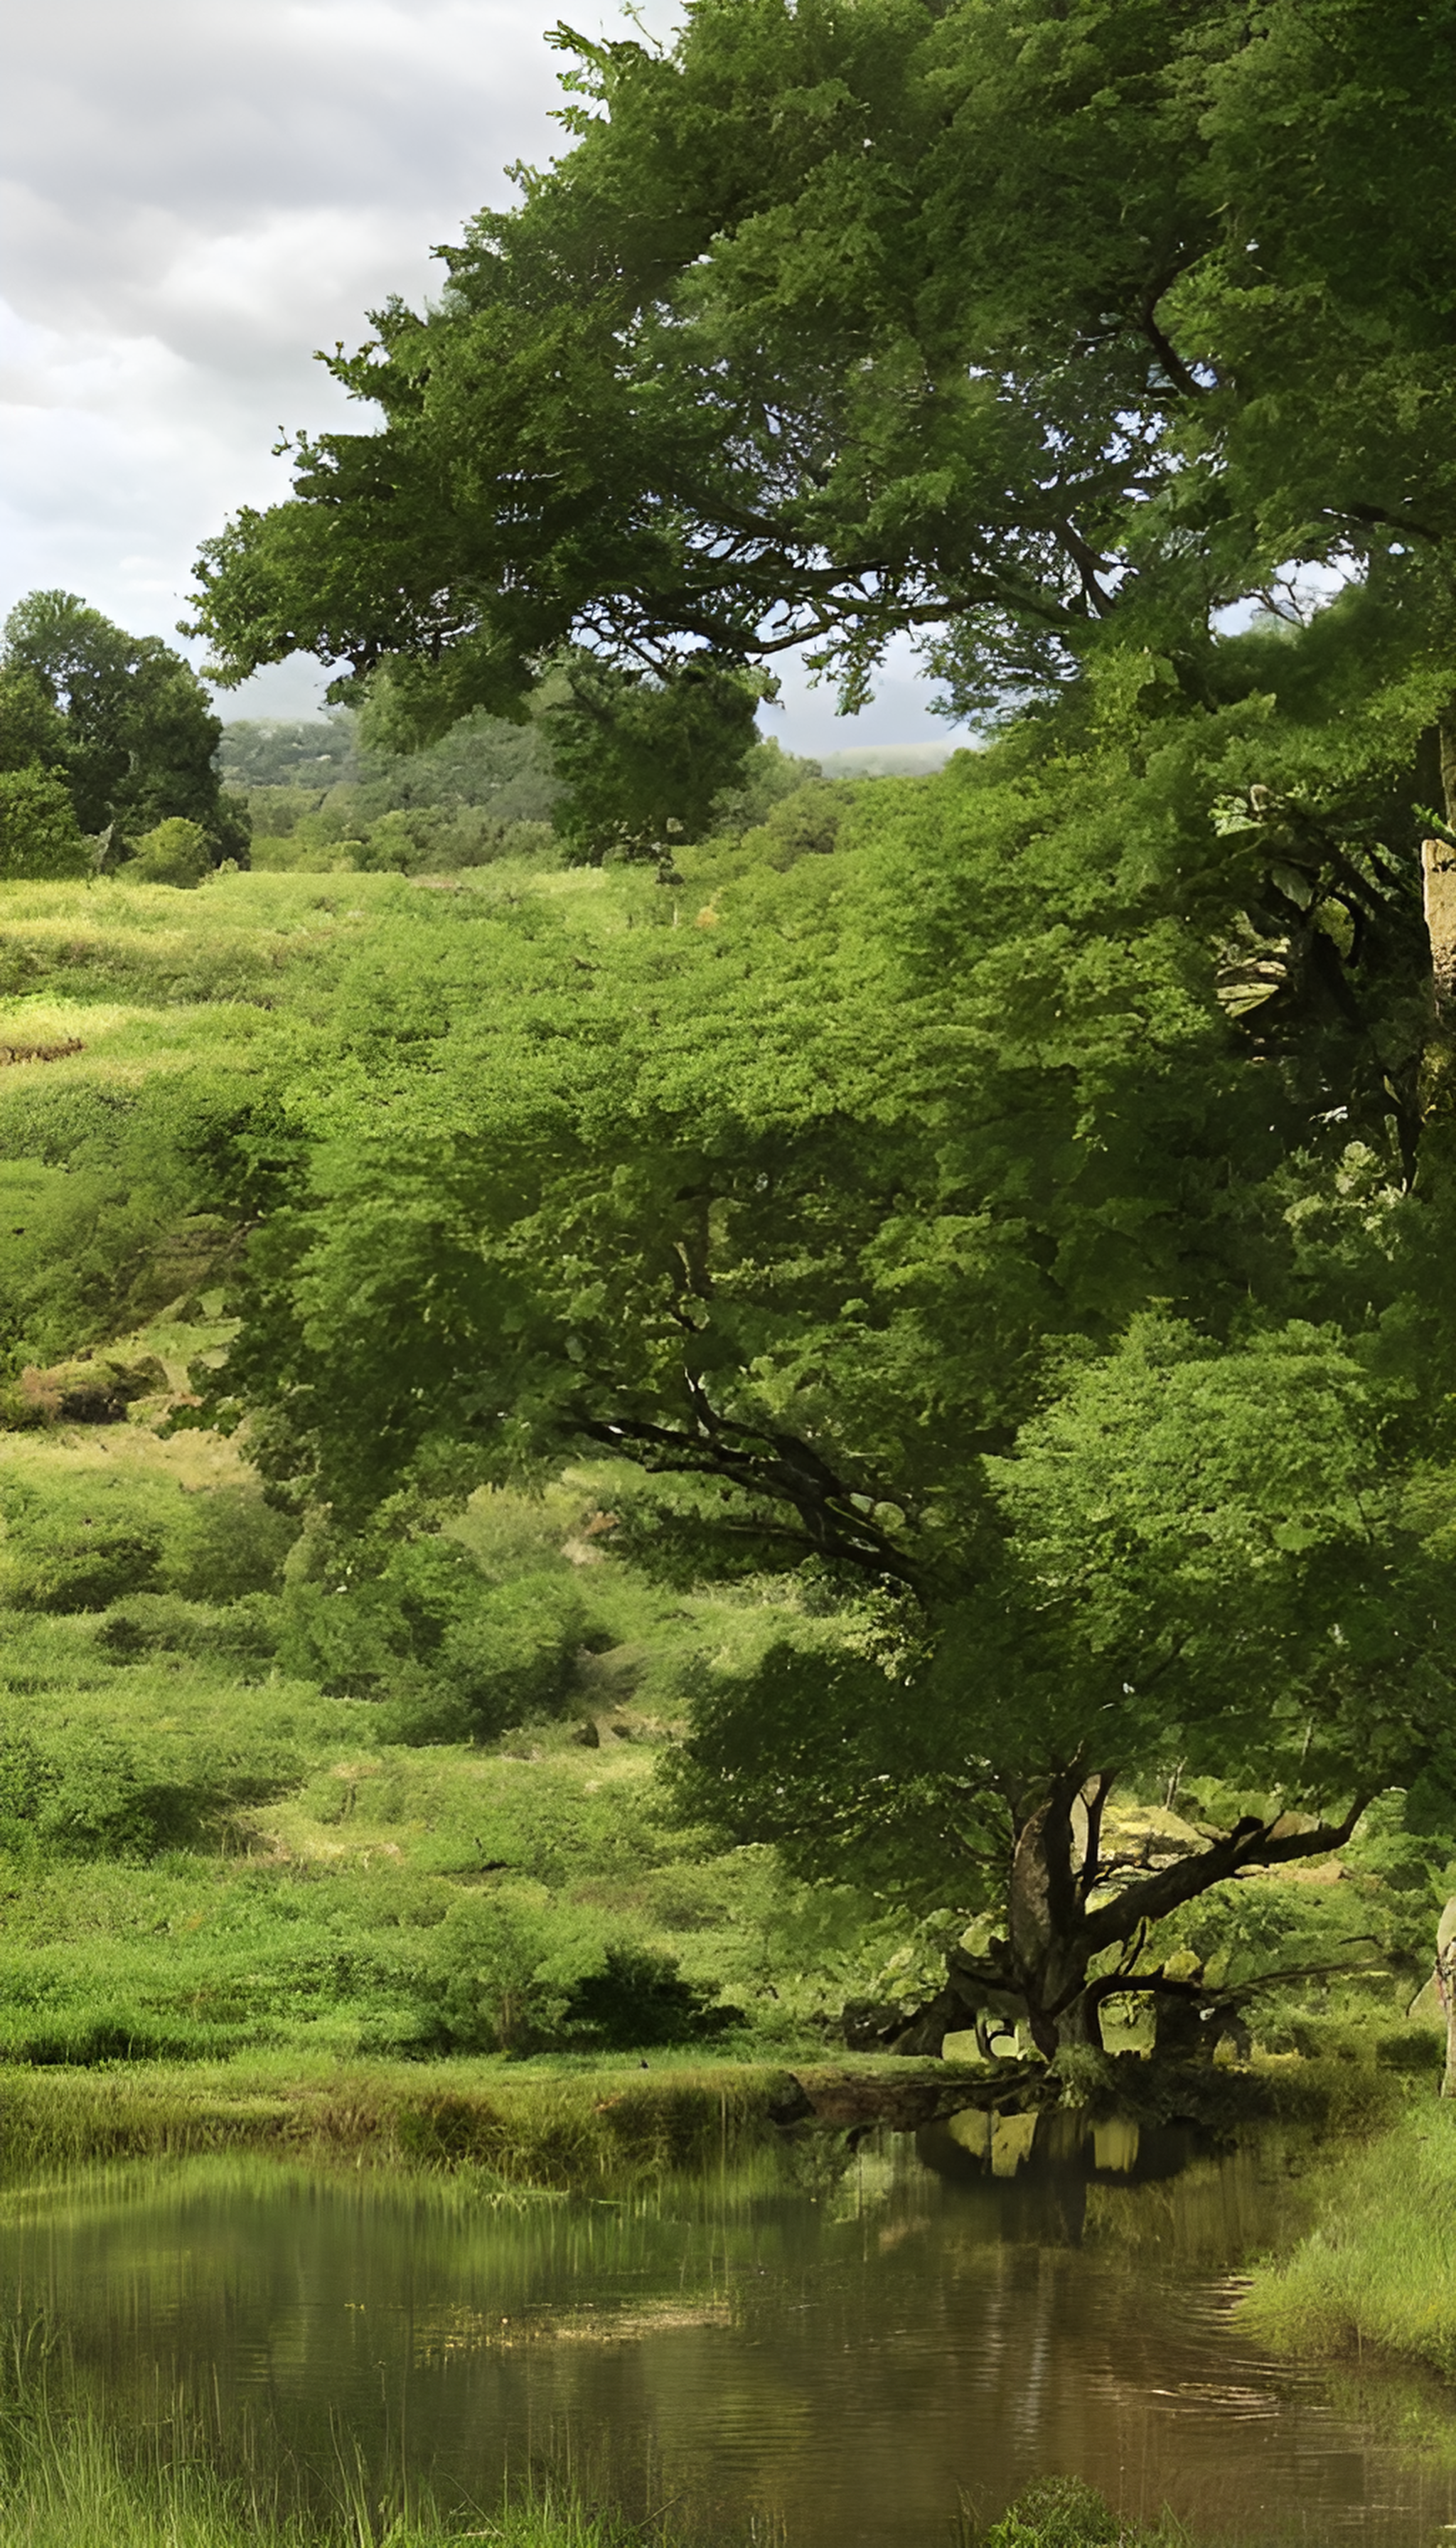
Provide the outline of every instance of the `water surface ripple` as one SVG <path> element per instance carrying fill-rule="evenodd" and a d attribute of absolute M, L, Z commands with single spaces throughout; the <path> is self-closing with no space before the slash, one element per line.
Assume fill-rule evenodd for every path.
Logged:
<path fill-rule="evenodd" d="M 1298 2227 L 1299 2192 L 1273 2147 L 1184 2165 L 1144 2149 L 1141 2169 L 1037 2164 L 1008 2179 L 945 2131 L 834 2157 L 819 2144 L 767 2152 L 735 2170 L 614 2202 L 557 2199 L 495 2206 L 459 2187 L 212 2160 L 102 2174 L 0 2206 L 0 2274 L 11 2319 L 59 2330 L 75 2375 L 121 2418 L 163 2415 L 178 2389 L 205 2400 L 226 2451 L 264 2450 L 307 2492 L 326 2490 L 344 2438 L 385 2481 L 406 2466 L 453 2498 L 489 2506 L 505 2481 L 549 2463 L 646 2512 L 671 2495 L 709 2529 L 785 2540 L 791 2548 L 941 2548 L 962 2495 L 990 2515 L 1035 2473 L 1065 2470 L 1090 2478 L 1130 2514 L 1171 2506 L 1209 2539 L 1425 2548 L 1456 2518 L 1456 2410 L 1434 2383 L 1330 2376 L 1266 2360 L 1229 2323 L 1240 2261 Z"/>

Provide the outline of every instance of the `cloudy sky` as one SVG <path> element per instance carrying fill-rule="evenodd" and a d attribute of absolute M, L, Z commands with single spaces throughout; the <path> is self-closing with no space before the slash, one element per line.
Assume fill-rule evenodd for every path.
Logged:
<path fill-rule="evenodd" d="M 431 244 L 455 237 L 473 209 L 511 201 L 506 162 L 545 159 L 562 138 L 549 120 L 560 62 L 541 40 L 562 13 L 562 0 L 48 0 L 10 19 L 0 141 L 0 609 L 38 586 L 74 590 L 128 627 L 175 636 L 197 544 L 241 502 L 263 503 L 287 492 L 286 464 L 269 456 L 280 427 L 318 427 L 347 411 L 312 349 L 367 334 L 365 312 L 394 290 L 413 300 L 432 287 Z M 771 729 L 797 750 L 947 737 L 902 664 L 864 719 L 837 721 L 827 695 L 796 682 Z M 220 700 L 223 714 L 307 714 L 323 677 L 300 660 Z M 577 0 L 576 24 L 623 33 L 615 0 Z M 671 27 L 672 0 L 648 0 L 641 16 L 654 33 Z"/>

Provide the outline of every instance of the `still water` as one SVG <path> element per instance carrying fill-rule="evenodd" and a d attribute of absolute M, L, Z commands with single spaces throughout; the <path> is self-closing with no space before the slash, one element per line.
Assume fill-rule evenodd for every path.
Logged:
<path fill-rule="evenodd" d="M 914 2141 L 884 2137 L 850 2157 L 812 2144 L 764 2152 L 735 2168 L 614 2202 L 543 2197 L 503 2206 L 452 2185 L 210 2160 L 104 2173 L 0 2204 L 0 2285 L 10 2317 L 59 2333 L 76 2378 L 119 2418 L 154 2419 L 179 2391 L 203 2401 L 224 2447 L 262 2449 L 308 2493 L 356 2448 L 374 2472 L 410 2468 L 449 2501 L 493 2504 L 505 2482 L 550 2465 L 648 2512 L 671 2498 L 710 2535 L 783 2540 L 795 2548 L 942 2548 L 962 2496 L 989 2516 L 1038 2472 L 1077 2472 L 1135 2515 L 1168 2504 L 1207 2538 L 1427 2548 L 1456 2517 L 1456 2414 L 1436 2387 L 1341 2382 L 1263 2359 L 1228 2322 L 1238 2263 L 1301 2227 L 1300 2188 L 1273 2145 L 1201 2159 L 1165 2138 L 1051 2154 L 981 2151 L 943 2128 Z"/>

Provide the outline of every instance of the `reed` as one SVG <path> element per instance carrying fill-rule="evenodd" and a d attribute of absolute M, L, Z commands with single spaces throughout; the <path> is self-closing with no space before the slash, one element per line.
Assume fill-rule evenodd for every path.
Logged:
<path fill-rule="evenodd" d="M 617 2511 L 591 2506 L 571 2481 L 538 2476 L 498 2506 L 444 2508 L 407 2478 L 373 2475 L 346 2434 L 336 2435 L 332 2470 L 317 2471 L 307 2505 L 297 2502 L 296 2471 L 282 2471 L 253 2436 L 225 2435 L 217 2413 L 179 2392 L 156 2416 L 123 2424 L 107 2419 L 56 2331 L 39 2320 L 14 2329 L 0 2367 L 0 2548 L 455 2548 L 466 2540 L 499 2542 L 499 2548 L 621 2548 L 644 2531 Z M 680 2534 L 652 2520 L 664 2548 L 685 2548 Z"/>
<path fill-rule="evenodd" d="M 366 2493 L 342 2484 L 336 2508 L 323 2514 L 281 2511 L 248 2480 L 228 2480 L 200 2461 L 174 2460 L 141 2467 L 89 2415 L 62 2426 L 48 2422 L 5 2454 L 5 2500 L 0 2511 L 0 2548 L 462 2548 L 465 2541 L 493 2541 L 500 2548 L 623 2548 L 635 2531 L 621 2518 L 546 2490 L 493 2510 L 444 2515 L 427 2504 L 397 2513 L 372 2502 Z"/>

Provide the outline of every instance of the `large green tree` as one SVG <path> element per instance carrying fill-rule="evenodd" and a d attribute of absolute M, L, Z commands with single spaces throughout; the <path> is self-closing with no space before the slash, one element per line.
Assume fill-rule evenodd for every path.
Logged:
<path fill-rule="evenodd" d="M 892 634 L 917 630 L 959 708 L 1064 682 L 1105 639 L 1154 648 L 1194 695 L 1211 676 L 1210 623 L 1222 609 L 1310 568 L 1382 572 L 1417 624 L 1439 607 L 1456 493 L 1448 410 L 1452 308 L 1447 219 L 1430 171 L 1450 144 L 1450 0 L 1114 0 L 695 1 L 672 49 L 590 42 L 563 29 L 572 147 L 545 173 L 522 171 L 520 207 L 473 223 L 433 310 L 379 312 L 372 340 L 330 367 L 383 425 L 300 442 L 295 498 L 238 519 L 203 552 L 199 615 L 225 680 L 302 647 L 358 676 L 384 660 L 425 726 L 479 703 L 510 710 L 543 658 L 571 637 L 672 677 L 699 650 L 733 665 L 808 643 L 856 699 Z"/>
<path fill-rule="evenodd" d="M 491 1002 L 479 999 L 482 939 L 360 987 L 341 1050 L 294 1097 L 313 1160 L 253 1242 L 253 1303 L 232 1372 L 275 1479 L 362 1514 L 405 1473 L 458 1483 L 585 1442 L 625 1462 L 620 1529 L 660 1563 L 792 1580 L 801 1608 L 837 1614 L 702 1696 L 689 1775 L 728 1829 L 777 1842 L 804 1868 L 855 1866 L 904 1905 L 999 1914 L 949 1989 L 1024 2008 L 1045 2046 L 1091 2036 L 1097 1996 L 1154 1917 L 1232 1875 L 1330 1847 L 1375 1785 L 1450 1777 L 1444 1564 L 1453 1346 L 1441 1268 L 1450 1245 L 1447 822 L 1424 813 L 1454 772 L 1449 243 L 1430 179 L 1451 9 L 1333 0 L 965 0 L 698 1 L 671 52 L 569 39 L 572 149 L 455 250 L 437 310 L 390 309 L 338 376 L 384 422 L 303 446 L 293 500 L 235 522 L 204 553 L 199 617 L 228 678 L 304 645 L 357 679 L 387 665 L 392 699 L 425 731 L 479 702 L 506 711 L 563 644 L 666 688 L 807 643 L 853 703 L 892 635 L 918 632 L 955 707 L 1021 704 L 1004 742 L 931 786 L 875 793 L 825 859 L 732 882 L 689 932 L 640 926 L 582 955 L 546 903 L 490 920 Z M 1189 1759 L 1216 1765 L 1249 1807 L 1175 1868 L 1140 1877 L 1101 1842 L 1108 1797 Z"/>
<path fill-rule="evenodd" d="M 1445 1302 L 1447 1118 L 1421 1097 L 1430 1022 L 1411 774 L 1443 666 L 1419 682 L 1370 593 L 1354 591 L 1311 626 L 1224 639 L 1253 699 L 1189 709 L 1173 685 L 1102 686 L 929 782 L 881 782 L 859 799 L 832 857 L 729 873 L 684 929 L 646 880 L 584 939 L 548 895 L 409 921 L 353 986 L 287 1101 L 294 1139 L 261 1193 L 249 1126 L 228 1151 L 256 1228 L 245 1324 L 222 1386 L 250 1411 L 254 1452 L 279 1489 L 360 1519 L 410 1477 L 437 1494 L 588 1449 L 621 1463 L 610 1494 L 622 1541 L 658 1567 L 774 1583 L 759 1668 L 700 1692 L 694 1801 L 740 1838 L 773 1839 L 804 1872 L 854 1871 L 909 1913 L 1000 1911 L 999 1946 L 960 1963 L 940 2024 L 980 1995 L 1025 2009 L 1046 2044 L 1090 2034 L 1097 1997 L 1148 1919 L 1246 1869 L 1327 1850 L 1376 1787 L 1451 1776 L 1445 1596 L 1452 1339 Z M 1147 1883 L 1096 1841 L 1107 1797 L 1165 1777 L 1183 1760 L 1252 1800 L 1206 1849 Z"/>

